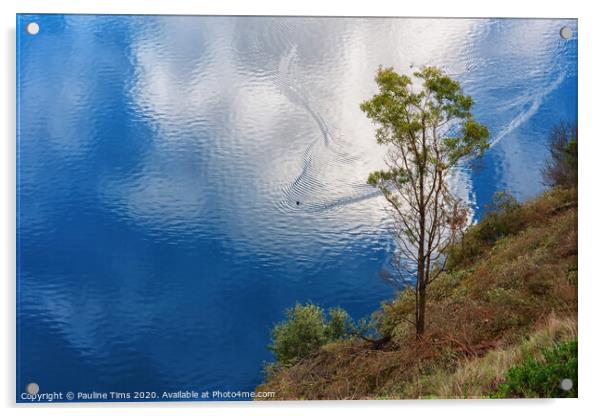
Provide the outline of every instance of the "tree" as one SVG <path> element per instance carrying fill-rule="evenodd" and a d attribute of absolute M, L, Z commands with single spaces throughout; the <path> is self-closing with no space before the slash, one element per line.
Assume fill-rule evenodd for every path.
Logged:
<path fill-rule="evenodd" d="M 563 187 L 576 187 L 578 180 L 578 165 L 577 161 L 578 153 L 578 128 L 576 123 L 566 123 L 562 122 L 553 127 L 549 136 L 549 158 L 546 162 L 542 170 L 543 181 L 545 185 L 552 187 L 558 186 Z"/>
<path fill-rule="evenodd" d="M 424 67 L 410 76 L 397 74 L 392 68 L 379 67 L 375 79 L 379 92 L 369 100 L 362 103 L 360 108 L 377 127 L 376 140 L 379 145 L 387 146 L 388 150 L 385 160 L 386 169 L 370 173 L 368 183 L 379 189 L 388 203 L 388 210 L 393 220 L 393 232 L 398 248 L 394 261 L 396 269 L 400 275 L 412 275 L 415 279 L 415 328 L 418 339 L 425 331 L 426 287 L 444 269 L 445 249 L 459 238 L 466 226 L 468 210 L 450 190 L 448 182 L 451 171 L 464 158 L 481 156 L 488 147 L 488 129 L 473 119 L 471 111 L 474 102 L 471 97 L 463 94 L 460 84 L 435 67 Z"/>

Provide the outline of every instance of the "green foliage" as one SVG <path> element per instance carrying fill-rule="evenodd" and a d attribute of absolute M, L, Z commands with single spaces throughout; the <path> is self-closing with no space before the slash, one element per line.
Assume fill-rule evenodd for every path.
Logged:
<path fill-rule="evenodd" d="M 381 313 L 377 320 L 375 320 L 378 326 L 378 332 L 384 335 L 391 335 L 399 325 L 405 326 L 415 318 L 415 293 L 411 290 L 407 289 L 398 293 L 396 299 L 390 302 L 386 302 L 382 304 Z"/>
<path fill-rule="evenodd" d="M 512 212 L 520 208 L 520 204 L 512 194 L 506 191 L 498 191 L 493 195 L 492 199 L 492 203 L 486 206 L 486 208 L 489 213 L 500 214 Z"/>
<path fill-rule="evenodd" d="M 552 129 L 549 138 L 550 145 L 549 150 L 549 157 L 542 171 L 543 180 L 546 185 L 553 187 L 557 186 L 564 187 L 576 187 L 578 180 L 578 129 L 576 123 L 567 124 L 561 122 Z"/>
<path fill-rule="evenodd" d="M 324 344 L 350 337 L 354 330 L 354 324 L 347 312 L 340 308 L 329 308 L 327 320 L 324 310 L 315 304 L 308 303 L 304 305 L 298 304 L 286 311 L 286 320 L 276 325 L 272 332 L 272 343 L 269 347 L 274 354 L 278 362 L 285 365 L 291 364 L 300 359 L 308 356 L 319 349 Z"/>
<path fill-rule="evenodd" d="M 478 228 L 477 226 L 476 234 L 479 240 L 489 243 L 493 243 L 503 236 L 514 234 L 524 227 L 524 223 L 519 211 L 520 205 L 513 195 L 504 191 L 500 191 L 495 193 L 491 204 L 486 206 L 486 215 Z"/>
<path fill-rule="evenodd" d="M 532 356 L 527 357 L 522 364 L 513 367 L 508 370 L 505 383 L 499 386 L 493 397 L 499 398 L 530 397 L 554 398 L 559 397 L 577 397 L 578 365 L 577 353 L 578 349 L 577 341 L 573 340 L 558 345 L 554 348 L 543 351 L 543 359 L 539 360 Z M 574 385 L 567 391 L 560 387 L 562 379 L 570 379 Z"/>
<path fill-rule="evenodd" d="M 329 309 L 328 314 L 330 318 L 325 327 L 325 335 L 328 341 L 327 342 L 348 338 L 354 331 L 354 324 L 349 315 L 345 310 L 339 307 Z"/>
<path fill-rule="evenodd" d="M 576 206 L 577 202 L 576 188 L 555 188 L 543 194 L 536 200 L 520 205 L 512 195 L 502 191 L 495 194 L 491 204 L 486 206 L 485 214 L 479 223 L 472 225 L 464 235 L 461 241 L 448 248 L 447 253 L 448 254 L 446 268 L 451 270 L 466 267 L 474 262 L 477 258 L 485 253 L 495 244 L 502 245 L 505 237 L 518 234 L 535 223 L 546 219 L 566 209 Z"/>
<path fill-rule="evenodd" d="M 473 226 L 464 236 L 461 242 L 453 246 L 448 249 L 448 268 L 456 268 L 468 264 L 502 237 L 515 234 L 524 228 L 527 224 L 527 218 L 521 210 L 521 207 L 517 200 L 510 194 L 504 191 L 500 191 L 495 193 L 491 204 L 486 206 L 485 214 L 479 223 Z"/>
<path fill-rule="evenodd" d="M 448 172 L 464 158 L 481 156 L 488 147 L 489 132 L 485 126 L 475 121 L 471 112 L 473 101 L 471 97 L 463 93 L 460 83 L 446 75 L 440 68 L 426 66 L 413 73 L 413 77 L 398 74 L 391 68 L 379 67 L 375 78 L 378 88 L 377 94 L 360 105 L 361 109 L 376 126 L 376 144 L 387 146 L 388 151 L 384 161 L 388 169 L 372 172 L 366 182 L 380 190 L 391 208 L 390 213 L 394 221 L 393 232 L 397 245 L 397 255 L 393 256 L 393 267 L 404 274 L 411 273 L 416 276 L 415 323 L 417 337 L 421 336 L 425 329 L 426 286 L 431 282 L 431 272 L 435 274 L 442 269 L 443 260 L 441 254 L 447 247 L 458 239 L 467 221 L 467 209 L 459 198 L 454 195 L 447 183 Z M 407 267 L 406 260 L 416 262 L 415 267 Z"/>
<path fill-rule="evenodd" d="M 455 165 L 461 158 L 469 155 L 479 156 L 487 149 L 489 133 L 487 128 L 473 119 L 471 111 L 473 104 L 472 98 L 464 94 L 458 81 L 453 80 L 437 67 L 424 67 L 412 75 L 423 82 L 418 92 L 414 91 L 412 78 L 397 73 L 391 68 L 379 67 L 375 80 L 380 92 L 360 105 L 361 110 L 378 125 L 376 136 L 377 144 L 392 144 L 403 147 L 407 146 L 415 153 L 416 159 L 412 162 L 420 164 L 433 159 L 444 170 Z M 413 167 L 409 166 L 402 172 L 398 169 L 389 176 L 382 171 L 371 177 L 370 183 L 375 184 L 377 178 L 387 180 L 395 177 L 407 181 Z M 459 136 L 439 136 L 438 129 L 452 121 L 460 122 Z"/>

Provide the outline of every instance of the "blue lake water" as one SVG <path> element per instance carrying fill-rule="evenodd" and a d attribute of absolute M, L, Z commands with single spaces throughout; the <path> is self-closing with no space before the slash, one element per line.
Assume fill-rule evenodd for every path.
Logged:
<path fill-rule="evenodd" d="M 17 401 L 28 382 L 39 383 L 40 392 L 114 392 L 196 390 L 251 390 L 263 380 L 262 364 L 273 359 L 267 348 L 270 330 L 289 306 L 310 300 L 326 307 L 340 305 L 357 318 L 367 315 L 395 293 L 378 275 L 395 249 L 388 235 L 383 202 L 365 182 L 369 172 L 380 167 L 383 150 L 376 146 L 373 127 L 359 109 L 359 103 L 375 93 L 374 75 L 378 65 L 391 66 L 404 73 L 425 64 L 441 66 L 458 79 L 475 101 L 475 117 L 490 128 L 492 146 L 477 167 L 467 164 L 454 173 L 454 189 L 473 206 L 476 220 L 496 190 L 511 190 L 521 201 L 543 191 L 539 170 L 546 156 L 546 134 L 555 122 L 577 118 L 577 22 L 573 20 L 444 19 L 21 15 L 17 19 L 18 134 L 17 143 L 17 279 Z M 561 26 L 571 26 L 575 37 L 567 41 L 558 36 Z M 41 31 L 33 37 L 25 32 L 26 23 L 37 21 Z"/>

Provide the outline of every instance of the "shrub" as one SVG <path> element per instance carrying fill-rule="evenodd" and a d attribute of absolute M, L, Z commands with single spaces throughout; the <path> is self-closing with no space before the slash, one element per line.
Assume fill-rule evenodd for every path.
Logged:
<path fill-rule="evenodd" d="M 563 397 L 577 397 L 577 340 L 560 343 L 556 347 L 543 351 L 543 360 L 537 360 L 532 356 L 527 357 L 523 363 L 508 370 L 503 384 L 499 386 L 496 392 L 493 396 L 499 398 L 526 397 L 544 397 L 548 398 Z M 562 379 L 570 379 L 574 386 L 569 390 L 563 390 L 560 386 Z"/>
<path fill-rule="evenodd" d="M 493 243 L 503 236 L 514 234 L 524 227 L 523 219 L 520 212 L 520 205 L 513 195 L 505 191 L 498 191 L 493 196 L 492 203 L 486 206 L 486 215 L 476 229 L 476 233 L 480 241 L 488 243 Z"/>
<path fill-rule="evenodd" d="M 576 122 L 568 124 L 561 122 L 552 129 L 549 138 L 550 145 L 549 150 L 550 155 L 542 170 L 543 181 L 545 185 L 552 187 L 559 186 L 568 188 L 577 186 L 578 165 L 577 161 L 578 155 L 578 130 Z"/>
<path fill-rule="evenodd" d="M 343 309 L 339 307 L 331 308 L 328 312 L 330 319 L 325 328 L 325 334 L 328 341 L 339 340 L 349 337 L 354 331 L 354 324 L 347 312 Z"/>
<path fill-rule="evenodd" d="M 485 214 L 479 223 L 471 227 L 463 237 L 460 243 L 452 246 L 448 249 L 448 268 L 452 269 L 467 265 L 484 252 L 498 240 L 504 236 L 516 234 L 526 226 L 526 219 L 521 206 L 514 196 L 504 191 L 499 191 L 494 194 L 491 204 L 486 206 Z"/>
<path fill-rule="evenodd" d="M 354 327 L 353 322 L 345 310 L 337 307 L 328 310 L 328 320 L 322 308 L 312 303 L 308 303 L 304 305 L 298 304 L 286 311 L 286 320 L 276 325 L 272 332 L 272 343 L 269 347 L 274 354 L 278 363 L 286 365 L 291 364 L 300 359 L 308 356 L 326 343 L 347 338 L 353 333 Z"/>
<path fill-rule="evenodd" d="M 384 336 L 391 335 L 395 332 L 398 325 L 406 326 L 408 318 L 414 320 L 415 314 L 415 294 L 413 289 L 407 289 L 398 293 L 396 299 L 390 302 L 383 303 L 380 313 L 374 315 L 372 321 L 375 327 L 375 333 L 380 334 Z"/>

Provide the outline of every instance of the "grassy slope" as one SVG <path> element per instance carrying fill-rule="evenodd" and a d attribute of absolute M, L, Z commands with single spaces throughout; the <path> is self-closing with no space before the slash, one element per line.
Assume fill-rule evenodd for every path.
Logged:
<path fill-rule="evenodd" d="M 276 399 L 341 399 L 441 397 L 482 397 L 490 394 L 503 382 L 506 371 L 530 355 L 537 357 L 541 350 L 577 336 L 577 205 L 576 192 L 571 190 L 553 190 L 517 208 L 485 219 L 469 230 L 462 245 L 455 248 L 451 255 L 448 270 L 428 287 L 427 332 L 423 340 L 415 341 L 412 328 L 405 319 L 412 319 L 414 295 L 409 292 L 401 293 L 394 301 L 384 304 L 376 314 L 379 318 L 381 332 L 392 334 L 392 340 L 381 349 L 372 349 L 370 343 L 357 339 L 325 345 L 312 356 L 286 368 L 274 368 L 258 390 L 276 392 Z"/>

